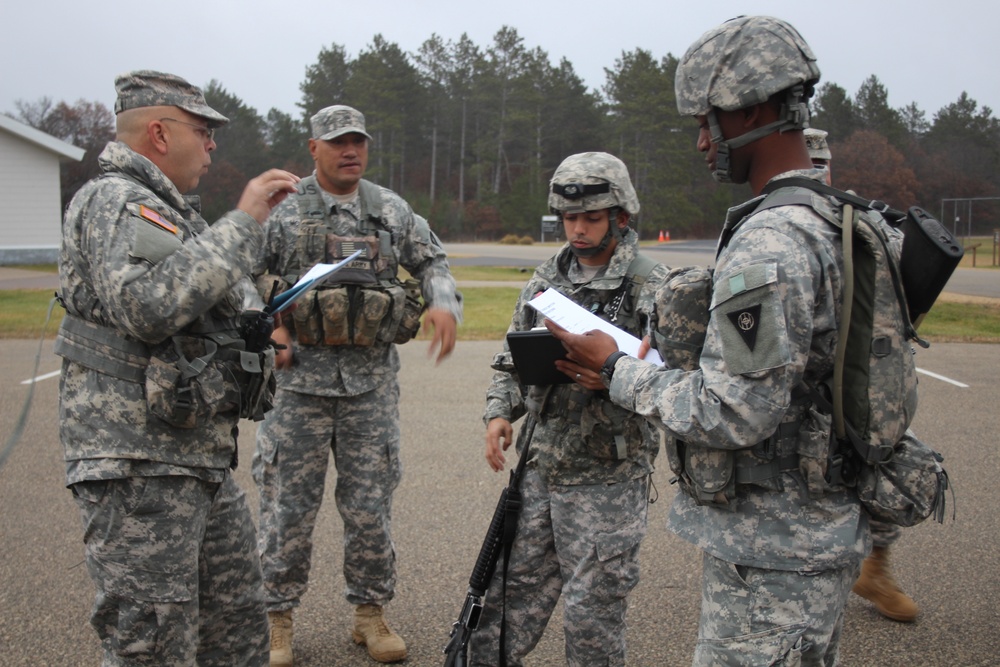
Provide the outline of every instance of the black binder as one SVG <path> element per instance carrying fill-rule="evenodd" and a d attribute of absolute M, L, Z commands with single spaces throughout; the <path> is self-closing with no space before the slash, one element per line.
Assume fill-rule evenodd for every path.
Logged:
<path fill-rule="evenodd" d="M 508 333 L 506 339 L 513 358 L 513 362 L 521 383 L 525 385 L 547 385 L 569 383 L 573 381 L 571 377 L 558 370 L 555 365 L 556 360 L 566 358 L 566 351 L 561 342 L 546 329 L 533 329 L 525 331 L 513 331 Z"/>

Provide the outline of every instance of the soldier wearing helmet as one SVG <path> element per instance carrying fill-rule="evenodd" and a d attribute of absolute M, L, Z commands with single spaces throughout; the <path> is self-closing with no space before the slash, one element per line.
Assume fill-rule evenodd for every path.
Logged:
<path fill-rule="evenodd" d="M 718 180 L 750 184 L 755 197 L 728 211 L 714 269 L 706 334 L 697 367 L 691 370 L 656 367 L 639 359 L 615 356 L 615 341 L 599 333 L 577 336 L 548 325 L 569 350 L 569 358 L 588 369 L 606 367 L 610 399 L 658 423 L 668 434 L 667 456 L 680 484 L 667 523 L 675 534 L 703 549 L 702 609 L 693 665 L 797 664 L 836 665 L 845 605 L 870 543 L 867 518 L 854 489 L 828 480 L 830 416 L 813 407 L 807 387 L 814 387 L 831 375 L 843 299 L 843 253 L 838 229 L 827 220 L 837 220 L 837 203 L 806 188 L 785 186 L 776 191 L 785 195 L 765 202 L 764 187 L 786 177 L 823 181 L 825 171 L 813 167 L 802 130 L 808 123 L 807 101 L 820 73 L 810 47 L 790 24 L 769 16 L 735 18 L 704 34 L 679 61 L 675 83 L 678 111 L 699 121 L 698 147 Z"/>
<path fill-rule="evenodd" d="M 629 593 L 639 580 L 638 549 L 645 532 L 649 481 L 659 444 L 658 434 L 641 416 L 611 403 L 597 372 L 580 367 L 569 368 L 565 384 L 525 386 L 516 369 L 507 343 L 491 364 L 496 371 L 487 392 L 485 456 L 493 471 L 502 472 L 513 437 L 512 423 L 525 416 L 516 448 L 519 456 L 528 456 L 521 487 L 523 504 L 506 574 L 506 594 L 502 601 L 504 568 L 499 567 L 487 593 L 480 626 L 470 642 L 470 665 L 498 665 L 503 605 L 507 608 L 503 651 L 508 665 L 518 665 L 539 640 L 561 594 L 564 601 L 564 627 L 568 665 L 625 664 L 625 618 Z M 639 254 L 637 234 L 627 225 L 640 206 L 624 162 L 607 153 L 582 153 L 565 158 L 551 179 L 548 204 L 562 220 L 568 243 L 537 269 L 517 300 L 509 331 L 525 331 L 541 326 L 544 318 L 527 302 L 546 289 L 556 290 L 580 306 L 640 338 L 651 324 L 655 291 L 665 283 L 666 268 Z"/>

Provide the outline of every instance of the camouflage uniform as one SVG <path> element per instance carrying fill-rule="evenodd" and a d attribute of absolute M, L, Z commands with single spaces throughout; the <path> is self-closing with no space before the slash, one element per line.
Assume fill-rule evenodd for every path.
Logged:
<path fill-rule="evenodd" d="M 332 450 L 337 473 L 335 497 L 344 525 L 344 570 L 347 600 L 355 605 L 385 603 L 393 598 L 396 584 L 395 552 L 390 533 L 391 499 L 401 477 L 398 379 L 399 359 L 395 344 L 378 342 L 373 345 L 302 345 L 295 336 L 293 367 L 279 371 L 275 408 L 260 427 L 252 471 L 260 492 L 260 547 L 268 611 L 283 611 L 295 608 L 306 591 L 311 562 L 312 535 L 323 494 L 329 456 Z M 448 309 L 460 323 L 462 308 L 443 248 L 422 217 L 415 215 L 407 203 L 391 190 L 381 188 L 381 224 L 391 232 L 393 261 L 419 280 L 422 297 L 430 306 Z M 267 235 L 256 274 L 303 275 L 312 265 L 301 256 L 299 197 L 292 196 L 275 209 L 267 225 Z M 323 190 L 326 223 L 340 236 L 362 236 L 359 198 L 339 204 Z M 316 180 L 303 179 L 304 188 Z"/>
<path fill-rule="evenodd" d="M 60 434 L 67 464 L 67 480 L 82 514 L 87 567 L 98 591 L 91 620 L 104 646 L 104 665 L 266 665 L 266 615 L 252 517 L 244 495 L 228 469 L 235 464 L 238 410 L 226 410 L 190 428 L 175 428 L 148 411 L 146 388 L 140 376 L 125 380 L 93 360 L 80 362 L 65 321 L 56 348 L 64 358 L 60 388 Z M 145 358 L 173 348 L 171 336 L 198 331 L 240 315 L 243 295 L 237 283 L 249 271 L 264 237 L 259 224 L 247 213 L 232 210 L 210 227 L 200 216 L 197 197 L 183 197 L 161 170 L 123 143 L 112 142 L 98 158 L 104 174 L 84 185 L 72 200 L 65 216 L 60 261 L 60 294 L 69 320 L 75 318 Z M 119 110 L 152 104 L 183 105 L 168 94 L 179 88 L 205 105 L 200 91 L 174 76 L 139 71 L 118 79 Z M 226 120 L 204 105 L 189 109 L 217 126 Z M 136 99 L 162 89 L 167 90 L 164 100 Z"/>
<path fill-rule="evenodd" d="M 492 365 L 497 370 L 488 389 L 484 422 L 500 417 L 512 422 L 529 411 L 538 416 L 529 443 L 529 457 L 521 486 L 523 501 L 506 577 L 505 647 L 508 666 L 518 666 L 539 641 L 559 598 L 563 595 L 566 660 L 569 665 L 625 665 L 627 596 L 639 580 L 638 548 L 646 532 L 649 478 L 659 446 L 658 432 L 641 418 L 611 404 L 604 392 L 593 392 L 574 383 L 532 388 L 520 385 L 507 344 Z M 550 287 L 606 319 L 613 319 L 615 296 L 626 295 L 617 325 L 640 337 L 652 317 L 653 295 L 666 279 L 666 268 L 657 263 L 645 279 L 633 304 L 627 275 L 638 250 L 638 236 L 629 229 L 619 241 L 607 266 L 593 278 L 586 277 L 568 244 L 538 268 L 517 301 L 509 331 L 522 331 L 541 325 L 544 318 L 526 303 L 540 292 Z M 504 577 L 502 561 L 487 592 L 480 627 L 470 640 L 471 665 L 497 665 L 502 606 L 498 599 Z M 631 318 L 620 317 L 626 308 L 633 310 Z M 525 444 L 518 440 L 519 455 Z"/>
<path fill-rule="evenodd" d="M 687 473 L 700 476 L 709 492 L 698 500 L 684 491 L 677 494 L 669 515 L 669 529 L 704 550 L 702 609 L 694 665 L 798 664 L 836 665 L 844 605 L 869 544 L 867 520 L 854 490 L 840 486 L 814 492 L 802 443 L 830 443 L 829 420 L 812 422 L 801 387 L 816 385 L 832 373 L 843 292 L 843 258 L 840 232 L 810 206 L 778 206 L 754 212 L 764 197 L 758 196 L 728 212 L 715 270 L 709 323 L 698 369 L 692 371 L 655 367 L 627 357 L 617 363 L 610 388 L 611 399 L 664 426 L 680 442 L 672 454 L 684 460 Z M 725 181 L 732 176 L 727 153 L 775 131 L 800 130 L 808 115 L 804 101 L 820 73 L 808 46 L 789 24 L 765 17 L 740 17 L 705 34 L 684 56 L 676 74 L 679 112 L 704 117 L 717 153 L 716 178 Z M 734 138 L 723 137 L 715 114 L 751 106 L 784 94 L 779 120 Z M 740 476 L 742 463 L 773 446 L 776 460 L 790 439 L 798 466 L 786 466 L 758 482 Z M 811 169 L 772 174 L 770 180 L 793 176 L 822 180 L 824 171 Z M 737 480 L 726 501 L 714 501 L 710 492 Z M 834 208 L 828 199 L 814 196 L 813 206 Z M 778 433 L 781 425 L 794 426 L 792 439 Z"/>

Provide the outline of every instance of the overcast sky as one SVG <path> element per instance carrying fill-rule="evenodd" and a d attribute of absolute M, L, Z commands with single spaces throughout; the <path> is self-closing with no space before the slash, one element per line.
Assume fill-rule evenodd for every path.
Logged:
<path fill-rule="evenodd" d="M 13 0 L 5 4 L 0 25 L 0 111 L 15 112 L 15 100 L 33 102 L 46 95 L 55 101 L 93 100 L 114 106 L 113 77 L 129 69 L 157 69 L 177 74 L 202 87 L 213 78 L 263 116 L 272 107 L 298 117 L 299 84 L 322 48 L 342 44 L 351 58 L 370 46 L 376 33 L 412 54 L 432 33 L 456 42 L 464 32 L 483 50 L 490 45 L 494 34 L 505 24 L 516 29 L 528 49 L 543 48 L 554 65 L 565 56 L 590 88 L 600 88 L 605 83 L 605 72 L 625 50 L 646 49 L 658 59 L 669 53 L 679 57 L 701 33 L 738 14 L 769 14 L 789 21 L 802 33 L 818 57 L 823 82 L 835 82 L 853 96 L 864 79 L 875 73 L 888 90 L 890 105 L 897 108 L 916 102 L 930 120 L 942 106 L 955 102 L 964 90 L 981 105 L 1000 113 L 1000 38 L 997 34 L 1000 3 L 978 0 L 829 0 L 825 2 L 798 0 L 675 2 L 668 0 L 500 0 L 494 3 L 465 0 L 372 0 L 350 3 L 310 0 L 283 3 L 252 0 L 179 0 L 157 3 L 118 0 L 68 1 Z"/>

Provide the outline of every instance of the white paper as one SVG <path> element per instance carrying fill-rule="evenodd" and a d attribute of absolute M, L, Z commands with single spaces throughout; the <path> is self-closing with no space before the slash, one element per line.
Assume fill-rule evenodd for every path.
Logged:
<path fill-rule="evenodd" d="M 634 357 L 638 357 L 638 351 L 641 343 L 640 339 L 606 321 L 575 303 L 556 290 L 550 288 L 533 298 L 528 303 L 544 316 L 572 333 L 579 334 L 594 330 L 599 330 L 609 334 L 615 339 L 619 349 Z M 643 359 L 662 366 L 663 362 L 656 350 L 650 349 Z"/>
<path fill-rule="evenodd" d="M 340 261 L 334 264 L 319 263 L 315 265 L 297 281 L 295 285 L 275 297 L 269 311 L 274 314 L 282 311 L 288 307 L 308 289 L 313 286 L 320 283 L 348 263 L 362 254 L 365 249 L 361 249 Z"/>

